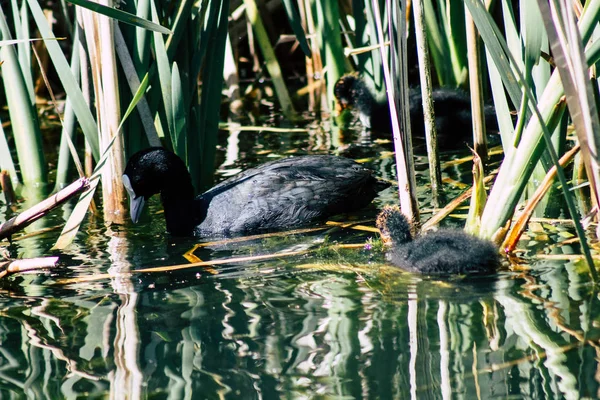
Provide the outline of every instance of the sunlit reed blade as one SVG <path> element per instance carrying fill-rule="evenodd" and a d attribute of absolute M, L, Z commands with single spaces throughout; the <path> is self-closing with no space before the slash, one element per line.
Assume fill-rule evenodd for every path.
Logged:
<path fill-rule="evenodd" d="M 358 54 L 369 53 L 375 50 L 378 50 L 380 46 L 379 44 L 375 45 L 374 45 L 362 47 L 351 49 L 345 49 L 343 53 L 347 56 L 357 55 Z M 389 47 L 391 42 L 387 41 L 383 44 Z"/>
<path fill-rule="evenodd" d="M 473 165 L 472 169 L 473 181 L 473 189 L 467 219 L 465 226 L 465 231 L 474 235 L 478 235 L 481 221 L 481 215 L 485 206 L 487 195 L 484 183 L 484 173 L 483 162 L 477 153 L 473 150 Z"/>
<path fill-rule="evenodd" d="M 20 39 L 4 40 L 0 40 L 0 47 L 4 46 L 13 45 L 21 43 L 26 43 L 38 41 L 53 40 L 62 40 L 65 38 L 29 38 L 27 39 Z"/>

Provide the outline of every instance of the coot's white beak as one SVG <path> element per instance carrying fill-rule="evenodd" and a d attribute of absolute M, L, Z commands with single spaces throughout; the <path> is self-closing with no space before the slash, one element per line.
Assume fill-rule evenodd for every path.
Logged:
<path fill-rule="evenodd" d="M 143 196 L 137 196 L 134 191 L 131 184 L 129 177 L 126 175 L 122 175 L 122 181 L 124 186 L 128 193 L 130 201 L 130 216 L 134 224 L 138 222 L 142 211 L 145 204 L 145 200 Z"/>

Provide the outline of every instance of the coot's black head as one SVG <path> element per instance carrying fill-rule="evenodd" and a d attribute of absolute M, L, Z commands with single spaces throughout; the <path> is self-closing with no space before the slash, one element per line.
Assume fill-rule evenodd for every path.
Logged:
<path fill-rule="evenodd" d="M 355 105 L 356 97 L 356 89 L 357 83 L 361 79 L 355 74 L 348 74 L 341 77 L 336 83 L 334 87 L 334 95 L 338 102 L 338 103 L 342 110 Z"/>
<path fill-rule="evenodd" d="M 178 196 L 193 197 L 193 190 L 189 173 L 183 161 L 175 154 L 161 147 L 152 147 L 138 152 L 130 157 L 122 177 L 123 183 L 130 197 L 130 212 L 131 218 L 134 223 L 138 221 L 145 203 L 148 198 L 155 194 L 161 193 L 163 197 L 168 196 Z"/>
<path fill-rule="evenodd" d="M 389 244 L 389 242 L 394 245 L 400 245 L 412 241 L 411 227 L 407 219 L 398 206 L 385 206 L 378 216 L 376 221 L 376 225 L 380 231 L 383 241 Z"/>

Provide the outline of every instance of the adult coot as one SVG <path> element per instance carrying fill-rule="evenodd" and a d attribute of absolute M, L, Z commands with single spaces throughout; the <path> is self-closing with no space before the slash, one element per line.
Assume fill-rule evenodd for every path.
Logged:
<path fill-rule="evenodd" d="M 461 230 L 453 229 L 440 230 L 414 239 L 411 234 L 411 226 L 398 207 L 394 206 L 386 206 L 378 216 L 376 224 L 380 231 L 382 238 L 387 241 L 391 248 L 388 255 L 393 264 L 405 270 L 416 273 L 446 275 L 459 274 L 492 273 L 500 264 L 500 258 L 496 247 L 492 242 L 474 237 Z"/>
<path fill-rule="evenodd" d="M 200 236 L 286 229 L 322 220 L 332 215 L 356 210 L 369 204 L 388 184 L 375 178 L 372 172 L 352 160 L 333 156 L 319 155 L 296 157 L 273 161 L 245 171 L 219 184 L 201 195 L 195 197 L 190 175 L 183 161 L 175 154 L 163 148 L 155 147 L 143 150 L 133 155 L 128 162 L 123 177 L 123 183 L 130 197 L 130 212 L 133 223 L 137 222 L 146 200 L 154 194 L 160 193 L 164 209 L 167 229 L 171 234 L 183 236 L 189 235 Z"/>
<path fill-rule="evenodd" d="M 472 123 L 470 95 L 458 89 L 438 88 L 432 92 L 438 140 L 438 144 L 441 149 L 452 149 L 466 142 L 472 142 Z M 334 94 L 342 109 L 351 108 L 357 110 L 363 127 L 379 132 L 391 132 L 391 121 L 389 107 L 387 99 L 381 101 L 377 99 L 361 78 L 355 74 L 347 74 L 338 80 L 334 88 Z M 421 90 L 413 88 L 409 90 L 409 102 L 412 134 L 417 138 L 424 138 L 425 132 Z M 487 104 L 484 109 L 487 133 L 498 133 L 498 127 L 494 107 Z"/>

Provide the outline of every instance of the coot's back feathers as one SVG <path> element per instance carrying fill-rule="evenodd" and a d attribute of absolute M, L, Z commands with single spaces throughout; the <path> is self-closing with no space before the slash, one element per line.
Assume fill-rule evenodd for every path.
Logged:
<path fill-rule="evenodd" d="M 390 185 L 375 178 L 371 171 L 351 160 L 332 156 L 303 156 L 274 161 L 250 169 L 222 182 L 194 199 L 190 176 L 182 160 L 172 153 L 162 148 L 151 148 L 133 155 L 127 165 L 123 179 L 131 199 L 132 220 L 135 209 L 138 216 L 140 208 L 134 203 L 141 202 L 156 193 L 160 193 L 164 208 L 168 231 L 176 235 L 216 235 L 286 229 L 312 223 L 335 214 L 353 211 L 363 207 L 370 203 L 378 192 Z"/>
<path fill-rule="evenodd" d="M 197 235 L 218 233 L 222 231 L 237 232 L 248 232 L 269 229 L 279 229 L 301 225 L 326 218 L 331 215 L 353 211 L 368 205 L 387 185 L 373 176 L 371 171 L 351 160 L 334 156 L 314 155 L 277 160 L 243 172 L 221 183 L 200 196 L 200 200 L 208 205 L 206 219 L 194 229 Z"/>
<path fill-rule="evenodd" d="M 391 245 L 388 254 L 391 263 L 407 271 L 418 273 L 441 275 L 490 273 L 496 270 L 500 264 L 499 254 L 495 245 L 489 241 L 474 237 L 461 230 L 453 229 L 446 229 L 420 236 L 413 240 L 410 231 L 410 225 L 398 207 L 386 206 L 377 219 L 377 225 L 385 241 L 389 238 Z"/>

